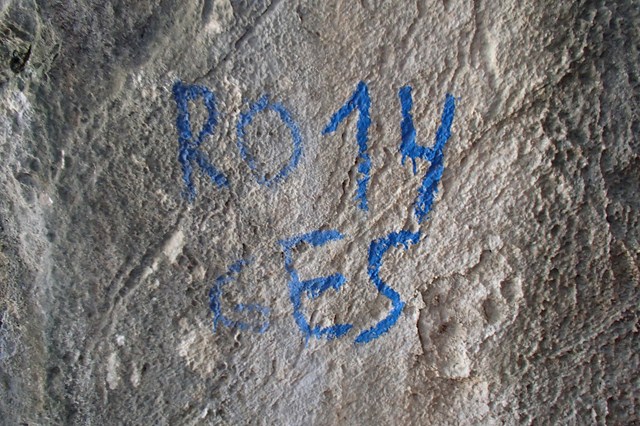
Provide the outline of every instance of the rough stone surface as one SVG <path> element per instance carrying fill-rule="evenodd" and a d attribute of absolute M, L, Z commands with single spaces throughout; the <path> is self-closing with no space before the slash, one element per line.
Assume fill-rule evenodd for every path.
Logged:
<path fill-rule="evenodd" d="M 635 424 L 640 421 L 639 257 L 640 165 L 639 71 L 640 9 L 637 1 L 401 1 L 82 0 L 0 0 L 0 419 L 1 424 L 320 424 Z M 178 156 L 179 134 L 174 83 L 207 87 L 216 97 L 219 123 L 199 148 L 230 183 L 219 188 L 194 164 L 195 199 L 189 201 Z M 401 107 L 398 90 L 412 86 L 413 114 L 418 145 L 433 146 L 447 92 L 455 97 L 455 116 L 444 154 L 445 169 L 428 219 L 418 223 L 413 204 L 429 161 L 401 162 Z M 347 278 L 341 289 L 302 299 L 302 315 L 313 326 L 354 325 L 345 335 L 335 339 L 305 337 L 295 320 L 283 241 L 315 230 L 338 231 L 345 237 L 320 246 L 298 243 L 289 253 L 301 281 L 338 273 Z M 420 241 L 388 250 L 378 276 L 405 302 L 399 319 L 385 333 L 366 343 L 353 342 L 360 333 L 385 318 L 393 306 L 371 280 L 370 243 L 402 230 L 420 234 Z M 367 85 L 371 101 L 367 153 L 371 160 L 367 211 L 360 209 L 356 198 L 363 160 L 358 160 L 358 115 L 354 112 L 332 132 L 322 134 L 334 113 L 350 98 L 360 80 Z M 282 181 L 262 186 L 258 178 L 276 176 L 291 156 L 292 136 L 275 108 L 257 114 L 244 129 L 245 147 L 255 160 L 254 172 L 237 147 L 238 124 L 262 95 L 287 110 L 301 135 L 302 154 L 296 167 Z M 239 273 L 228 275 L 219 301 L 226 319 L 249 324 L 249 329 L 218 321 L 214 333 L 209 293 L 239 258 L 249 262 Z M 188 103 L 193 136 L 202 129 L 208 113 L 201 97 Z M 257 333 L 263 317 L 249 306 L 268 306 L 268 329 Z"/>

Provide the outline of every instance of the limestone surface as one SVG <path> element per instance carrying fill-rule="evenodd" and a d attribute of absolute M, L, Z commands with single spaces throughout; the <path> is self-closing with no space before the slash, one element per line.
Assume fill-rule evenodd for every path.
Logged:
<path fill-rule="evenodd" d="M 636 0 L 519 1 L 245 0 L 0 0 L 0 423 L 10 425 L 202 425 L 275 424 L 297 425 L 636 424 L 640 421 L 640 212 L 640 6 Z"/>

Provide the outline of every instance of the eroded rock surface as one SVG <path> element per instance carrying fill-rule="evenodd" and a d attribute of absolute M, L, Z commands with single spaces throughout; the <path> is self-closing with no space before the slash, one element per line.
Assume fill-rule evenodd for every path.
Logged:
<path fill-rule="evenodd" d="M 0 2 L 0 183 L 0 413 L 5 424 L 632 424 L 639 421 L 639 225 L 640 197 L 638 52 L 640 9 L 635 1 L 522 2 L 518 1 L 242 1 L 238 0 L 74 1 L 4 0 Z"/>

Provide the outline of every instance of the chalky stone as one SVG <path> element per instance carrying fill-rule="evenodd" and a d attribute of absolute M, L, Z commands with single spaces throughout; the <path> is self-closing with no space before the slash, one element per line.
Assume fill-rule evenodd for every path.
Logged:
<path fill-rule="evenodd" d="M 399 424 L 638 424 L 640 268 L 639 54 L 640 9 L 634 1 L 567 2 L 477 1 L 300 1 L 296 0 L 88 1 L 0 0 L 0 412 L 3 424 L 213 424 L 368 425 Z"/>

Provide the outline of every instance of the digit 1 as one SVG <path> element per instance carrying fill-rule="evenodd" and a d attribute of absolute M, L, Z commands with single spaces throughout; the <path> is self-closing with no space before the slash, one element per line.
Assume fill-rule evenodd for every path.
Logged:
<path fill-rule="evenodd" d="M 330 121 L 322 133 L 324 135 L 335 132 L 339 124 L 357 108 L 359 114 L 357 124 L 357 130 L 356 139 L 358 147 L 358 157 L 359 161 L 358 171 L 361 176 L 357 181 L 358 185 L 356 199 L 359 200 L 359 208 L 368 211 L 367 188 L 370 177 L 371 161 L 367 152 L 368 132 L 371 124 L 370 113 L 370 98 L 367 85 L 361 81 L 358 84 L 350 99 L 332 116 Z"/>

